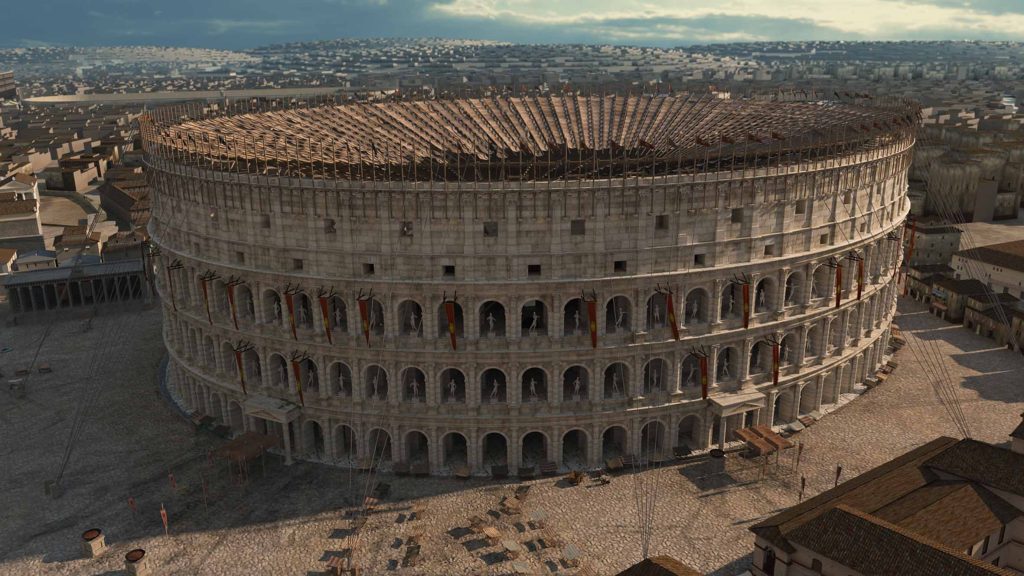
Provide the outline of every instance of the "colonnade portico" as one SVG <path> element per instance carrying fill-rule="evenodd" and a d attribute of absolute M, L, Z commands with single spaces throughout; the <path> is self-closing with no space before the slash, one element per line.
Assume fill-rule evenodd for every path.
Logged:
<path fill-rule="evenodd" d="M 365 179 L 352 171 L 336 178 L 303 171 L 285 174 L 231 173 L 202 153 L 179 148 L 170 135 L 206 121 L 167 116 L 144 129 L 154 202 L 150 233 L 161 252 L 151 271 L 164 308 L 171 385 L 183 403 L 240 430 L 255 425 L 282 436 L 288 454 L 351 465 L 366 458 L 426 466 L 435 474 L 463 465 L 478 474 L 502 463 L 511 469 L 551 461 L 567 467 L 595 467 L 609 456 L 725 446 L 739 427 L 758 424 L 783 425 L 838 401 L 882 362 L 895 305 L 894 269 L 902 258 L 898 234 L 909 205 L 904 191 L 914 129 L 908 124 L 827 146 L 814 145 L 798 159 L 702 169 L 693 158 L 637 175 L 611 160 L 587 178 L 442 180 L 406 165 L 403 180 Z M 856 113 L 836 104 L 837 122 L 852 122 L 871 107 L 862 102 Z M 597 148 L 577 149 L 559 132 L 551 136 L 579 156 Z M 636 106 L 677 105 L 643 98 Z M 588 106 L 620 106 L 594 97 Z M 280 413 L 266 410 L 276 405 L 295 406 Z M 818 113 L 795 105 L 793 114 Z"/>

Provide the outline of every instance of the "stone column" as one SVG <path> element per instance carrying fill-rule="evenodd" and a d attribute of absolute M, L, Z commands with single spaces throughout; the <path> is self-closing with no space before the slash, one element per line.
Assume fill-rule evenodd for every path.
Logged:
<path fill-rule="evenodd" d="M 289 466 L 293 464 L 292 456 L 291 437 L 290 430 L 291 422 L 286 422 L 282 424 L 284 449 L 285 449 L 285 465 Z"/>
<path fill-rule="evenodd" d="M 727 423 L 728 418 L 724 415 L 719 417 L 720 419 L 719 449 L 724 450 L 725 448 L 726 440 L 728 432 L 728 428 Z"/>
<path fill-rule="evenodd" d="M 749 372 L 750 362 L 750 355 L 753 343 L 752 338 L 745 338 L 742 343 L 742 345 L 739 353 L 740 357 L 740 363 L 737 370 L 739 380 L 741 388 L 745 388 L 749 384 L 750 376 Z"/>
<path fill-rule="evenodd" d="M 717 387 L 717 375 L 718 357 L 720 349 L 720 344 L 715 344 L 710 347 L 710 353 L 707 360 L 708 362 L 708 372 L 707 376 L 709 392 Z"/>

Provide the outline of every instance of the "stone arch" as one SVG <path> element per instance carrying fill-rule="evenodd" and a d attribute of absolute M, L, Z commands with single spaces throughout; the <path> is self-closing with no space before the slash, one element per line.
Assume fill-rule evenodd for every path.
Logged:
<path fill-rule="evenodd" d="M 344 300 L 339 296 L 335 295 L 330 298 L 328 302 L 328 313 L 330 324 L 332 330 L 341 334 L 346 334 L 348 331 L 348 312 L 347 305 Z"/>
<path fill-rule="evenodd" d="M 441 371 L 439 381 L 440 400 L 442 403 L 457 404 L 464 404 L 466 401 L 466 379 L 464 374 L 459 370 L 455 368 L 447 368 Z"/>
<path fill-rule="evenodd" d="M 548 392 L 548 380 L 547 375 L 543 368 L 537 367 L 532 367 L 527 369 L 522 373 L 521 380 L 521 393 L 520 397 L 523 403 L 532 402 L 545 402 L 549 399 Z"/>
<path fill-rule="evenodd" d="M 230 318 L 230 308 L 227 293 L 227 286 L 221 277 L 210 282 L 211 296 L 211 308 L 213 313 L 219 318 Z"/>
<path fill-rule="evenodd" d="M 409 430 L 405 436 L 405 460 L 411 465 L 419 465 L 426 464 L 429 468 L 430 458 L 429 440 L 427 435 L 421 431 L 417 430 Z"/>
<path fill-rule="evenodd" d="M 342 424 L 335 427 L 334 434 L 334 456 L 335 460 L 353 463 L 358 458 L 357 439 L 355 432 L 351 426 Z"/>
<path fill-rule="evenodd" d="M 603 399 L 613 399 L 628 397 L 629 383 L 629 367 L 625 364 L 618 361 L 607 366 L 604 371 Z"/>
<path fill-rule="evenodd" d="M 606 428 L 602 433 L 602 458 L 605 460 L 621 456 L 626 454 L 628 449 L 628 436 L 625 428 L 618 425 L 613 425 Z"/>
<path fill-rule="evenodd" d="M 795 419 L 795 392 L 791 386 L 779 392 L 776 398 L 772 418 L 772 426 L 785 425 Z"/>
<path fill-rule="evenodd" d="M 462 434 L 458 432 L 448 432 L 442 439 L 442 465 L 452 471 L 459 466 L 468 466 L 468 445 L 466 437 Z"/>
<path fill-rule="evenodd" d="M 307 458 L 322 460 L 325 456 L 325 441 L 322 427 L 319 422 L 312 420 L 306 420 L 303 424 L 303 432 L 302 436 L 303 442 L 303 455 Z"/>
<path fill-rule="evenodd" d="M 386 431 L 380 428 L 374 428 L 367 433 L 367 444 L 365 452 L 370 458 L 372 462 L 389 462 L 393 459 L 391 435 Z"/>
<path fill-rule="evenodd" d="M 236 401 L 230 401 L 228 405 L 228 421 L 227 423 L 235 434 L 240 434 L 245 430 L 244 421 L 244 415 L 241 405 Z"/>
<path fill-rule="evenodd" d="M 620 295 L 615 295 L 606 302 L 605 311 L 606 318 L 605 319 L 606 332 L 610 334 L 619 333 L 629 333 L 632 329 L 631 320 L 632 303 L 628 297 Z"/>
<path fill-rule="evenodd" d="M 312 358 L 305 358 L 299 362 L 299 373 L 301 380 L 303 391 L 318 392 L 320 384 L 320 377 L 318 365 Z"/>
<path fill-rule="evenodd" d="M 826 264 L 821 264 L 814 269 L 811 287 L 811 299 L 816 299 L 827 298 L 830 294 L 834 281 L 834 272 L 832 268 Z"/>
<path fill-rule="evenodd" d="M 818 357 L 818 346 L 821 336 L 821 330 L 817 325 L 813 325 L 808 328 L 806 335 L 805 348 L 805 357 L 809 358 Z"/>
<path fill-rule="evenodd" d="M 568 430 L 562 437 L 562 466 L 572 470 L 585 470 L 588 466 L 588 449 L 589 439 L 587 433 L 579 428 Z"/>
<path fill-rule="evenodd" d="M 371 401 L 386 401 L 388 396 L 388 383 L 389 381 L 387 371 L 379 365 L 374 364 L 367 366 L 364 372 L 365 391 L 364 396 Z"/>
<path fill-rule="evenodd" d="M 806 415 L 820 408 L 818 404 L 818 386 L 817 379 L 813 379 L 806 384 L 801 390 L 798 414 L 801 416 Z"/>
<path fill-rule="evenodd" d="M 827 351 L 830 355 L 835 350 L 839 348 L 843 338 L 842 325 L 841 317 L 838 315 L 833 317 L 829 325 L 829 336 L 827 346 Z"/>
<path fill-rule="evenodd" d="M 480 395 L 482 403 L 506 403 L 508 398 L 507 387 L 507 378 L 505 374 L 502 370 L 495 368 L 489 368 L 481 373 L 480 384 Z"/>
<path fill-rule="evenodd" d="M 464 337 L 465 333 L 464 326 L 464 315 L 462 306 L 458 303 L 454 301 L 453 305 L 455 332 L 456 336 L 460 338 Z M 438 330 L 438 336 L 447 338 L 449 335 L 449 324 L 444 302 L 438 308 L 437 314 Z"/>
<path fill-rule="evenodd" d="M 276 353 L 272 353 L 270 357 L 271 383 L 274 386 L 287 389 L 289 387 L 288 364 L 284 357 L 280 354 Z"/>
<path fill-rule="evenodd" d="M 426 403 L 426 389 L 427 385 L 425 375 L 423 371 L 416 367 L 407 367 L 402 371 L 400 380 L 402 384 L 401 397 L 402 401 L 413 403 Z"/>
<path fill-rule="evenodd" d="M 838 400 L 837 393 L 840 388 L 837 381 L 841 378 L 838 369 L 825 375 L 823 379 L 823 384 L 821 404 L 835 404 Z"/>
<path fill-rule="evenodd" d="M 645 320 L 647 330 L 653 330 L 668 327 L 667 301 L 668 295 L 662 292 L 656 292 L 648 298 L 646 305 L 646 316 Z"/>
<path fill-rule="evenodd" d="M 252 324 L 255 320 L 255 303 L 252 291 L 247 284 L 240 284 L 234 287 L 235 295 L 236 314 L 241 323 Z"/>
<path fill-rule="evenodd" d="M 249 349 L 242 353 L 242 364 L 247 384 L 251 384 L 262 385 L 262 367 L 259 355 L 255 349 Z"/>
<path fill-rule="evenodd" d="M 643 460 L 649 460 L 653 457 L 662 455 L 667 452 L 667 434 L 665 424 L 659 420 L 650 420 L 641 428 L 639 457 Z"/>
<path fill-rule="evenodd" d="M 753 301 L 754 314 L 769 312 L 773 307 L 776 297 L 776 283 L 771 277 L 764 277 L 759 280 L 754 288 Z"/>
<path fill-rule="evenodd" d="M 753 375 L 768 373 L 772 368 L 772 345 L 764 340 L 759 340 L 753 344 L 750 351 L 748 369 L 748 374 Z"/>
<path fill-rule="evenodd" d="M 566 302 L 563 308 L 563 336 L 580 336 L 589 333 L 589 320 L 585 305 L 581 298 L 573 298 Z"/>
<path fill-rule="evenodd" d="M 486 337 L 497 338 L 506 336 L 506 315 L 504 305 L 496 301 L 490 300 L 482 303 L 479 309 L 480 335 L 482 338 Z"/>
<path fill-rule="evenodd" d="M 403 336 L 413 336 L 422 337 L 423 333 L 423 314 L 421 305 L 413 300 L 405 300 L 399 303 L 397 311 L 399 322 L 399 334 Z"/>
<path fill-rule="evenodd" d="M 215 392 L 209 394 L 211 412 L 211 416 L 218 422 L 222 424 L 226 424 L 226 417 L 223 402 L 223 395 Z"/>
<path fill-rule="evenodd" d="M 508 440 L 506 436 L 499 432 L 489 432 L 484 435 L 481 440 L 481 446 L 482 462 L 484 466 L 508 466 Z"/>
<path fill-rule="evenodd" d="M 738 372 L 740 357 L 738 349 L 733 346 L 726 346 L 719 350 L 716 367 L 716 380 L 719 382 L 728 382 L 733 381 L 738 378 Z"/>
<path fill-rule="evenodd" d="M 695 288 L 687 293 L 685 301 L 685 318 L 684 323 L 688 325 L 695 324 L 703 324 L 708 321 L 709 299 L 707 291 L 702 288 Z"/>
<path fill-rule="evenodd" d="M 790 333 L 785 335 L 780 343 L 779 350 L 779 364 L 784 367 L 792 365 L 796 360 L 796 355 L 797 347 L 799 344 L 799 339 L 796 333 Z"/>
<path fill-rule="evenodd" d="M 215 362 L 211 367 L 227 375 L 232 375 L 237 379 L 237 371 L 233 345 L 229 342 L 222 342 L 220 348 L 219 362 Z M 211 338 L 211 353 L 213 352 Z"/>
<path fill-rule="evenodd" d="M 548 460 L 549 446 L 549 439 L 545 433 L 538 431 L 530 431 L 522 436 L 520 443 L 521 447 L 521 466 L 526 467 L 535 467 Z"/>
<path fill-rule="evenodd" d="M 645 394 L 655 392 L 659 392 L 667 390 L 669 370 L 667 361 L 662 358 L 653 358 L 644 365 L 643 372 L 643 390 Z"/>
<path fill-rule="evenodd" d="M 521 328 L 523 336 L 543 336 L 548 334 L 547 325 L 547 312 L 545 304 L 539 300 L 529 300 L 521 307 Z"/>
<path fill-rule="evenodd" d="M 345 362 L 333 362 L 330 366 L 331 395 L 347 398 L 351 398 L 353 394 L 353 381 L 351 368 Z"/>
<path fill-rule="evenodd" d="M 700 388 L 701 382 L 700 360 L 695 354 L 688 354 L 681 363 L 680 372 L 680 388 L 685 389 Z"/>
<path fill-rule="evenodd" d="M 694 414 L 690 414 L 683 417 L 679 422 L 677 427 L 676 446 L 684 446 L 692 450 L 700 448 L 701 444 L 701 436 L 703 429 L 700 416 Z"/>
<path fill-rule="evenodd" d="M 383 304 L 375 298 L 369 298 L 366 303 L 367 315 L 366 320 L 370 333 L 376 336 L 383 336 L 385 333 L 385 314 Z"/>
<path fill-rule="evenodd" d="M 276 290 L 268 288 L 263 291 L 261 302 L 264 321 L 266 324 L 279 325 L 283 325 L 284 312 L 282 299 L 280 295 Z"/>
<path fill-rule="evenodd" d="M 783 297 L 785 306 L 789 306 L 799 304 L 803 299 L 804 276 L 802 272 L 798 271 L 793 271 L 786 278 Z"/>
<path fill-rule="evenodd" d="M 730 281 L 722 288 L 721 301 L 720 316 L 722 320 L 742 317 L 743 311 L 743 295 L 742 284 Z"/>
<path fill-rule="evenodd" d="M 576 365 L 568 368 L 563 372 L 562 385 L 562 396 L 563 400 L 583 401 L 588 399 L 590 386 L 589 372 L 584 366 Z"/>

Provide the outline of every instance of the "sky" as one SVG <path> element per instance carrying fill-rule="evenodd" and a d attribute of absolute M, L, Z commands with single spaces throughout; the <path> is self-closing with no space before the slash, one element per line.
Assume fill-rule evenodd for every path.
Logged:
<path fill-rule="evenodd" d="M 530 43 L 586 43 L 667 46 L 737 41 L 780 40 L 922 40 L 967 39 L 1024 40 L 1024 0 L 501 0 L 41 0 L 12 2 L 4 10 L 7 23 L 0 45 L 31 45 L 37 43 L 91 45 L 167 45 L 238 49 L 274 43 L 352 37 L 442 37 Z"/>

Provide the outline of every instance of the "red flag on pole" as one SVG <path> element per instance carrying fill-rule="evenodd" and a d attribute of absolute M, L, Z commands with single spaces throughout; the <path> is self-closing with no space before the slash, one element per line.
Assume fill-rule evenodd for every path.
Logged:
<path fill-rule="evenodd" d="M 168 477 L 169 479 L 170 485 L 172 490 L 177 490 L 177 486 L 175 478 L 173 473 L 169 473 Z"/>
<path fill-rule="evenodd" d="M 674 309 L 674 300 L 672 292 L 665 292 L 664 294 L 666 303 L 667 317 L 670 324 L 672 333 L 675 340 L 679 341 L 679 326 Z"/>
<path fill-rule="evenodd" d="M 837 263 L 836 267 L 835 280 L 835 302 L 836 308 L 839 308 L 841 304 L 842 292 L 842 264 Z"/>
<path fill-rule="evenodd" d="M 592 348 L 596 348 L 598 340 L 596 306 L 596 301 L 586 300 L 590 335 Z"/>
<path fill-rule="evenodd" d="M 165 536 L 169 534 L 169 526 L 168 515 L 163 503 L 161 503 L 160 514 L 163 525 L 165 532 Z"/>
<path fill-rule="evenodd" d="M 750 310 L 750 287 L 749 283 L 742 284 L 743 314 L 744 329 L 749 328 Z"/>
<path fill-rule="evenodd" d="M 368 315 L 369 299 L 360 299 L 357 301 L 361 319 L 365 341 L 369 347 L 370 342 L 370 327 Z"/>
<path fill-rule="evenodd" d="M 241 387 L 243 391 L 243 394 L 247 395 L 247 392 L 245 379 L 244 368 L 242 358 L 242 352 L 239 350 L 235 350 L 234 353 L 235 357 L 236 365 L 238 372 Z"/>
<path fill-rule="evenodd" d="M 205 310 L 208 317 L 208 321 L 212 326 L 212 317 L 209 303 L 208 294 L 208 280 L 205 278 L 200 278 L 204 300 Z"/>
<path fill-rule="evenodd" d="M 291 332 L 294 340 L 297 340 L 297 336 L 295 319 L 294 306 L 294 295 L 290 293 L 285 293 L 287 307 L 289 312 L 289 316 Z"/>
<path fill-rule="evenodd" d="M 444 308 L 448 325 L 448 331 L 452 350 L 457 350 L 456 320 L 455 307 L 455 302 L 447 300 L 444 303 Z"/>
<path fill-rule="evenodd" d="M 701 397 L 706 400 L 708 396 L 708 360 L 707 356 L 701 356 L 699 360 L 701 383 Z"/>
<path fill-rule="evenodd" d="M 862 296 L 864 281 L 864 262 L 863 258 L 858 260 L 857 283 L 858 283 L 857 296 L 857 301 L 861 300 Z"/>
<path fill-rule="evenodd" d="M 779 381 L 780 359 L 780 345 L 776 343 L 772 345 L 773 376 L 773 385 L 777 386 Z"/>
<path fill-rule="evenodd" d="M 168 289 L 170 294 L 170 298 L 172 305 L 173 310 L 177 311 L 175 298 L 174 291 L 173 281 L 172 266 L 167 266 L 166 269 L 168 285 Z"/>
<path fill-rule="evenodd" d="M 328 298 L 321 296 L 319 300 L 320 307 L 323 323 L 326 338 L 330 344 L 333 344 L 333 340 L 331 328 L 329 320 L 329 309 Z"/>
<path fill-rule="evenodd" d="M 229 282 L 226 287 L 227 291 L 227 296 L 232 317 L 234 327 L 237 331 L 238 328 L 237 313 L 234 290 L 235 285 Z"/>
<path fill-rule="evenodd" d="M 300 404 L 304 407 L 304 399 L 301 381 L 301 369 L 299 361 L 295 360 L 291 361 L 295 381 L 296 389 L 300 400 Z"/>

